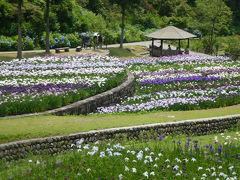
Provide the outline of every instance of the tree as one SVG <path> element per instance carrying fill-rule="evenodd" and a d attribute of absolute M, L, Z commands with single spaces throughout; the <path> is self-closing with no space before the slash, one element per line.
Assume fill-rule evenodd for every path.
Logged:
<path fill-rule="evenodd" d="M 120 48 L 123 48 L 124 33 L 125 23 L 124 25 L 125 21 L 124 23 L 125 19 L 126 11 L 127 10 L 131 9 L 135 5 L 139 3 L 140 3 L 141 0 L 130 0 L 132 1 L 124 0 L 114 0 L 111 2 L 118 4 L 121 8 L 122 19 L 121 30 L 121 35 Z"/>
<path fill-rule="evenodd" d="M 233 12 L 233 25 L 239 26 L 240 24 L 239 20 L 240 18 L 240 1 L 238 0 L 224 0 L 224 1 L 228 7 L 230 7 Z"/>
<path fill-rule="evenodd" d="M 99 14 L 101 8 L 104 8 L 102 6 L 103 4 L 101 0 L 89 0 L 87 4 L 86 8 L 90 10 L 96 14 Z"/>
<path fill-rule="evenodd" d="M 23 1 L 25 0 L 9 0 L 10 3 L 15 3 L 17 4 L 18 14 L 18 46 L 17 57 L 18 59 L 22 59 L 22 11 Z"/>
<path fill-rule="evenodd" d="M 13 24 L 13 19 L 15 19 L 14 15 L 16 10 L 11 3 L 6 0 L 1 0 L 0 3 L 0 20 L 1 18 L 0 25 L 0 34 L 3 35 L 9 35 L 9 32 L 12 32 L 8 30 L 11 28 L 11 24 Z"/>
<path fill-rule="evenodd" d="M 49 38 L 50 34 L 49 19 L 49 10 L 50 2 L 49 1 L 51 0 L 46 0 L 46 10 L 45 14 L 46 26 L 46 53 L 50 53 L 50 47 Z"/>
<path fill-rule="evenodd" d="M 18 59 L 22 59 L 22 10 L 23 0 L 18 0 L 17 4 L 18 2 L 18 48 L 17 57 Z"/>
<path fill-rule="evenodd" d="M 196 0 L 196 8 L 195 10 L 196 14 L 194 20 L 192 24 L 192 28 L 201 30 L 205 36 L 209 36 L 209 38 L 206 38 L 206 42 L 208 47 L 208 51 L 210 51 L 206 53 L 211 53 L 211 55 L 214 51 L 213 49 L 215 40 L 214 39 L 216 34 L 221 32 L 222 34 L 225 31 L 226 34 L 229 29 L 229 25 L 230 27 L 232 13 L 229 7 L 221 0 Z"/>

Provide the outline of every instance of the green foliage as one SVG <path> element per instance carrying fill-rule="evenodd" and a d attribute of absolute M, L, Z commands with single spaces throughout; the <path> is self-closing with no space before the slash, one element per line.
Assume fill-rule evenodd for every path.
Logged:
<path fill-rule="evenodd" d="M 239 1 L 235 0 L 198 0 L 194 1 L 184 0 L 143 0 L 129 1 L 117 0 L 113 1 L 105 0 L 70 0 L 62 1 L 52 0 L 50 7 L 50 32 L 57 32 L 61 34 L 68 34 L 84 32 L 98 32 L 102 34 L 109 35 L 109 37 L 105 36 L 106 44 L 119 43 L 121 39 L 120 29 L 122 10 L 123 6 L 126 10 L 125 16 L 124 35 L 125 37 L 124 42 L 128 42 L 144 40 L 144 32 L 148 29 L 154 29 L 161 28 L 172 23 L 176 26 L 183 29 L 187 27 L 191 33 L 195 30 L 200 30 L 205 35 L 209 35 L 213 33 L 215 35 L 229 35 L 232 33 L 240 33 L 239 22 L 238 24 L 239 14 Z M 28 36 L 34 39 L 35 47 L 45 47 L 40 42 L 45 30 L 45 20 L 44 15 L 46 7 L 46 0 L 25 0 L 22 8 L 23 14 L 22 33 L 24 37 Z M 17 35 L 17 1 L 11 0 L 0 0 L 0 34 L 9 37 Z M 213 38 L 210 38 L 211 47 L 207 49 L 214 49 Z M 130 28 L 133 26 L 136 32 Z M 230 18 L 233 13 L 233 19 Z"/>
<path fill-rule="evenodd" d="M 163 22 L 159 15 L 156 15 L 149 13 L 144 14 L 140 13 L 136 13 L 136 15 L 133 20 L 133 22 L 139 26 L 142 31 L 147 30 L 145 29 L 157 28 L 161 28 L 163 26 Z"/>
<path fill-rule="evenodd" d="M 234 131 L 202 136 L 194 136 L 176 135 L 162 136 L 162 134 L 156 133 L 156 136 L 150 133 L 149 137 L 145 136 L 137 138 L 134 140 L 127 140 L 127 134 L 120 134 L 112 140 L 99 141 L 95 142 L 88 142 L 82 139 L 71 145 L 72 149 L 71 151 L 54 156 L 50 155 L 50 153 L 40 154 L 33 156 L 30 150 L 30 154 L 21 160 L 8 162 L 4 159 L 0 164 L 0 178 L 11 177 L 18 179 L 22 179 L 27 176 L 30 179 L 113 179 L 166 179 L 170 180 L 175 179 L 203 179 L 202 177 L 210 179 L 221 178 L 225 176 L 233 179 L 237 179 L 239 175 L 239 148 L 238 137 L 239 132 L 236 130 Z"/>
<path fill-rule="evenodd" d="M 227 46 L 225 50 L 225 52 L 229 53 L 230 54 L 240 54 L 240 38 L 235 36 L 236 37 L 233 37 L 229 38 L 228 43 L 227 41 Z"/>
<path fill-rule="evenodd" d="M 213 1 L 205 0 L 196 0 L 195 16 L 191 22 L 190 25 L 193 29 L 197 29 L 204 33 L 202 34 L 206 36 L 203 42 L 205 50 L 207 50 L 204 52 L 212 54 L 214 51 L 214 47 L 216 42 L 215 37 L 215 35 L 224 34 L 224 35 L 229 34 L 229 30 L 231 21 L 231 17 L 232 13 L 229 7 L 221 0 L 211 0 Z"/>
<path fill-rule="evenodd" d="M 233 23 L 234 25 L 239 27 L 240 23 L 239 21 L 240 17 L 240 1 L 238 0 L 224 0 L 224 1 L 228 7 L 230 7 L 233 13 Z M 238 32 L 240 32 L 239 30 Z"/>
<path fill-rule="evenodd" d="M 10 37 L 0 36 L 0 51 L 9 51 L 13 50 L 12 51 L 17 49 L 17 43 L 18 37 L 16 36 Z M 35 46 L 34 43 L 33 39 L 27 36 L 28 37 L 23 37 L 23 50 L 30 50 L 34 49 Z"/>
<path fill-rule="evenodd" d="M 221 0 L 211 0 L 213 1 L 205 0 L 196 0 L 195 16 L 193 20 L 190 24 L 192 28 L 197 29 L 198 29 L 203 32 L 204 35 L 210 35 L 214 30 L 214 33 L 219 34 L 228 34 L 231 21 L 231 17 L 232 13 L 229 7 L 225 5 L 225 3 Z"/>

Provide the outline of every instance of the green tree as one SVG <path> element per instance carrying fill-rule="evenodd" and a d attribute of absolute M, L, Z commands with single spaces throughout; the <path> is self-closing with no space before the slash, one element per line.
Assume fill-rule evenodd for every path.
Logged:
<path fill-rule="evenodd" d="M 238 0 L 224 0 L 224 1 L 228 7 L 230 7 L 233 13 L 233 24 L 239 26 L 240 26 L 240 20 L 239 22 L 240 16 L 240 1 Z"/>
<path fill-rule="evenodd" d="M 46 24 L 46 53 L 50 53 L 50 42 L 49 41 L 50 33 L 49 18 L 49 14 L 50 0 L 46 0 L 46 10 L 45 14 Z"/>
<path fill-rule="evenodd" d="M 232 13 L 229 7 L 221 0 L 196 0 L 196 7 L 195 11 L 196 13 L 194 18 L 191 24 L 192 28 L 197 29 L 198 29 L 203 32 L 204 35 L 207 36 L 205 40 L 206 43 L 208 48 L 207 49 L 207 53 L 211 53 L 211 55 L 214 51 L 215 35 L 221 33 L 228 33 L 230 24 L 231 24 L 231 19 Z"/>
<path fill-rule="evenodd" d="M 17 57 L 18 59 L 22 59 L 22 17 L 23 19 L 22 14 L 22 8 L 24 0 L 9 0 L 10 3 L 15 3 L 17 4 L 18 14 L 18 46 Z"/>
<path fill-rule="evenodd" d="M 22 59 L 22 10 L 23 0 L 18 0 L 17 5 L 18 3 L 18 48 L 17 57 L 18 59 Z"/>
<path fill-rule="evenodd" d="M 3 35 L 10 35 L 6 32 L 9 32 L 10 26 L 11 28 L 11 23 L 9 22 L 12 22 L 14 18 L 14 15 L 15 9 L 11 3 L 6 0 L 0 0 L 0 20 L 1 18 L 0 25 L 0 34 Z"/>
<path fill-rule="evenodd" d="M 183 0 L 149 0 L 149 3 L 152 4 L 153 8 L 154 6 L 156 10 L 157 10 L 159 15 L 161 16 L 165 16 L 169 17 L 172 16 L 172 12 L 173 14 L 175 7 L 176 9 L 177 4 L 178 4 Z"/>
<path fill-rule="evenodd" d="M 101 9 L 102 7 L 103 9 L 102 4 L 103 6 L 102 0 L 89 0 L 86 6 L 86 8 L 90 10 L 96 14 L 99 14 Z"/>
<path fill-rule="evenodd" d="M 120 48 L 123 48 L 124 33 L 125 23 L 125 19 L 126 11 L 134 7 L 134 5 L 138 4 L 138 2 L 139 4 L 141 0 L 130 0 L 132 1 L 124 0 L 114 0 L 111 2 L 118 4 L 121 8 L 122 19 L 121 30 L 121 35 Z"/>

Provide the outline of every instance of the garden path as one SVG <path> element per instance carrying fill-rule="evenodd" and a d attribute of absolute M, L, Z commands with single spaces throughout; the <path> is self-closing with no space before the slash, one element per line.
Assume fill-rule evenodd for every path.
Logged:
<path fill-rule="evenodd" d="M 142 42 L 137 42 L 125 43 L 122 45 L 127 46 L 138 45 L 143 46 L 150 47 L 148 46 L 152 44 L 152 41 L 140 41 Z M 200 53 L 191 51 L 190 50 L 189 54 L 194 55 L 208 55 L 206 54 Z M 30 51 L 23 51 L 26 52 L 34 52 L 38 53 L 45 52 L 45 50 L 32 50 Z M 9 51 L 5 52 L 0 52 L 0 54 L 8 54 L 17 53 L 17 51 Z M 121 45 L 119 44 L 110 44 L 112 45 L 108 45 L 108 47 L 118 47 Z M 160 46 L 160 41 L 155 41 L 154 45 Z M 167 44 L 163 44 L 163 48 L 165 49 L 169 48 L 166 46 L 168 46 Z M 75 48 L 70 48 L 70 51 L 75 51 Z M 171 45 L 172 49 L 176 49 L 176 47 Z M 51 52 L 53 52 L 56 50 L 52 49 L 51 48 Z"/>

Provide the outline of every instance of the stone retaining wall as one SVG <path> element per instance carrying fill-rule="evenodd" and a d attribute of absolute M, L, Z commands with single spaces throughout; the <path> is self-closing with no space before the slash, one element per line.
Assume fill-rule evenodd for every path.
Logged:
<path fill-rule="evenodd" d="M 114 128 L 102 130 L 85 132 L 73 134 L 62 136 L 58 136 L 43 138 L 27 140 L 3 144 L 0 145 L 0 159 L 8 160 L 12 160 L 26 157 L 30 152 L 33 154 L 48 153 L 53 155 L 70 150 L 72 149 L 71 144 L 75 144 L 80 139 L 84 138 L 85 142 L 93 142 L 99 140 L 106 140 L 121 136 L 125 134 L 128 138 L 138 138 L 142 135 L 146 133 L 156 133 L 163 136 L 174 133 L 181 133 L 188 134 L 203 135 L 212 133 L 221 132 L 232 127 L 236 125 L 240 119 L 240 114 L 238 115 L 227 116 L 221 117 L 209 118 L 193 120 L 188 120 L 177 122 L 163 123 L 135 126 L 118 128 Z"/>
<path fill-rule="evenodd" d="M 133 96 L 135 92 L 135 84 L 134 75 L 128 71 L 127 74 L 127 80 L 124 82 L 119 86 L 107 91 L 77 102 L 64 107 L 59 108 L 51 111 L 50 114 L 61 115 L 68 114 L 73 115 L 86 114 L 91 113 L 96 111 L 97 107 L 106 106 L 108 106 L 112 104 L 120 103 L 121 99 L 126 97 L 127 96 Z"/>

